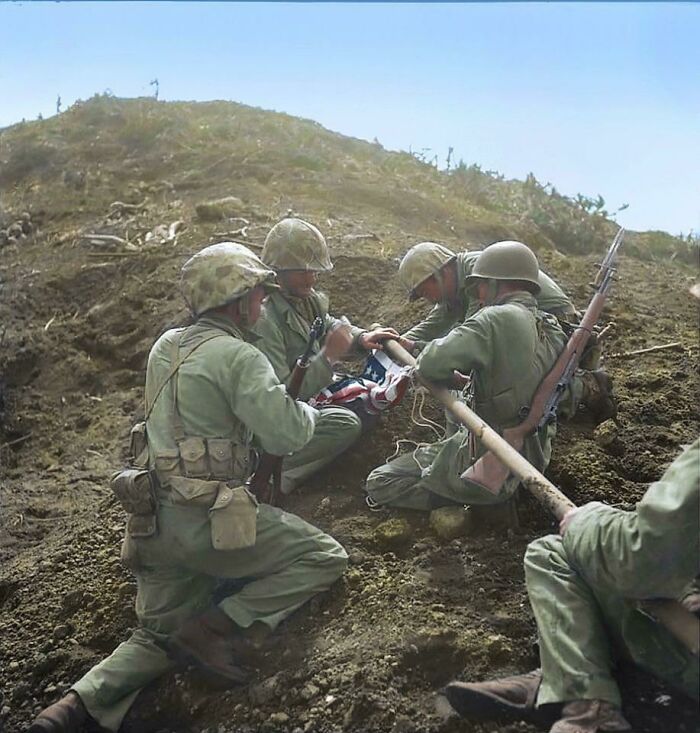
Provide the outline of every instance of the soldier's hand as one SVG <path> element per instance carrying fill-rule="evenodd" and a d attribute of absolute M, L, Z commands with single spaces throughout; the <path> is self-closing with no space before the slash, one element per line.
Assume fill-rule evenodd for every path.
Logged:
<path fill-rule="evenodd" d="M 353 339 L 351 332 L 350 326 L 345 324 L 340 324 L 327 334 L 321 352 L 326 359 L 332 364 L 339 362 L 348 351 L 352 345 Z"/>
<path fill-rule="evenodd" d="M 364 331 L 359 337 L 358 342 L 361 347 L 368 351 L 375 349 L 383 349 L 382 342 L 388 339 L 397 340 L 400 344 L 402 340 L 398 332 L 392 328 L 387 328 L 379 326 L 369 331 Z"/>
<path fill-rule="evenodd" d="M 576 507 L 567 511 L 561 520 L 559 526 L 559 531 L 561 536 L 564 536 L 567 529 L 571 521 L 577 512 L 579 511 L 580 507 Z"/>

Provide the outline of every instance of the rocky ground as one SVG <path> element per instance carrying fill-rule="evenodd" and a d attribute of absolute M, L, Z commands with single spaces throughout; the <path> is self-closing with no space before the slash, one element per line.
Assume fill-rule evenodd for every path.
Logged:
<path fill-rule="evenodd" d="M 30 219 L 32 230 L 0 248 L 0 394 L 0 562 L 0 685 L 5 731 L 14 733 L 129 634 L 134 625 L 134 580 L 118 563 L 124 516 L 109 493 L 107 478 L 125 457 L 129 426 L 141 413 L 145 357 L 160 331 L 187 318 L 176 288 L 178 270 L 188 254 L 234 230 L 236 239 L 259 245 L 268 227 L 291 209 L 328 231 L 336 269 L 322 281 L 335 311 L 364 326 L 376 320 L 403 329 L 421 316 L 420 307 L 406 304 L 395 280 L 395 258 L 420 239 L 436 239 L 456 248 L 524 234 L 511 223 L 494 222 L 465 209 L 445 216 L 410 182 L 390 168 L 384 200 L 360 185 L 349 162 L 346 188 L 341 175 L 331 181 L 302 159 L 276 183 L 238 161 L 237 176 L 206 166 L 192 186 L 194 162 L 186 158 L 161 163 L 183 172 L 165 179 L 148 172 L 138 156 L 110 157 L 101 149 L 82 159 L 79 171 L 52 162 L 3 183 L 5 225 Z M 553 529 L 552 521 L 527 497 L 521 497 L 517 529 L 480 516 L 458 539 L 442 540 L 423 516 L 410 513 L 369 513 L 361 491 L 366 473 L 393 452 L 396 438 L 429 438 L 410 421 L 411 397 L 349 453 L 291 497 L 286 506 L 334 535 L 348 550 L 351 564 L 343 580 L 294 616 L 258 655 L 254 683 L 228 692 L 213 690 L 192 671 L 180 671 L 145 690 L 124 726 L 131 732 L 159 731 L 393 731 L 536 731 L 528 725 L 474 725 L 442 716 L 435 694 L 451 677 L 482 678 L 530 669 L 537 663 L 536 632 L 523 584 L 522 557 L 528 541 Z M 629 507 L 698 430 L 698 309 L 687 295 L 696 267 L 637 249 L 625 258 L 603 321 L 612 324 L 605 346 L 605 367 L 613 374 L 620 401 L 619 425 L 596 432 L 585 418 L 561 428 L 548 475 L 578 503 L 594 499 Z M 700 727 L 696 708 L 639 672 L 621 670 L 627 715 L 639 733 L 690 732 Z M 561 252 L 543 241 L 537 252 L 543 265 L 583 307 L 599 255 Z M 220 219 L 197 204 L 232 194 Z M 680 346 L 654 353 L 626 357 L 628 351 L 676 341 Z M 72 139 L 66 130 L 61 144 L 53 127 L 51 143 L 60 152 Z M 80 147 L 115 145 L 105 133 Z M 358 143 L 338 137 L 349 160 Z"/>

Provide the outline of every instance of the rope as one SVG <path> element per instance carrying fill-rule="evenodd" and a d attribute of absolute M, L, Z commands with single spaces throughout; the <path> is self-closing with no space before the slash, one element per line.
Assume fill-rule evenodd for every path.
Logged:
<path fill-rule="evenodd" d="M 413 380 L 413 400 L 410 417 L 411 422 L 418 427 L 428 428 L 432 431 L 437 442 L 444 440 L 446 433 L 446 429 L 425 415 L 423 411 L 425 406 L 426 396 L 429 394 L 427 389 Z M 408 444 L 416 446 L 412 452 L 412 458 L 421 472 L 428 466 L 422 466 L 418 458 L 418 451 L 422 448 L 433 444 L 430 442 L 424 441 L 420 442 L 409 439 L 396 439 L 394 452 L 385 460 L 388 462 L 399 456 L 401 452 L 401 444 Z"/>

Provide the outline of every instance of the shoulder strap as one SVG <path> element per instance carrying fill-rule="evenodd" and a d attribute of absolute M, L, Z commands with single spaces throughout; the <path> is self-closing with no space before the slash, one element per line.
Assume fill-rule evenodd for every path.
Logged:
<path fill-rule="evenodd" d="M 227 335 L 224 333 L 219 333 L 213 334 L 203 339 L 196 344 L 181 358 L 177 358 L 181 339 L 184 333 L 185 328 L 176 334 L 171 344 L 171 369 L 167 376 L 159 386 L 153 399 L 150 405 L 146 404 L 146 410 L 144 420 L 148 419 L 152 411 L 159 396 L 170 381 L 177 373 L 182 365 L 192 354 L 196 350 L 205 343 L 215 338 Z"/>

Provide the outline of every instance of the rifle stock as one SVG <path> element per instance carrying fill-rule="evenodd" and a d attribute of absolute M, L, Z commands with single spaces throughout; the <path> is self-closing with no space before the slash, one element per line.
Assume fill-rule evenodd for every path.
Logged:
<path fill-rule="evenodd" d="M 281 475 L 282 464 L 284 456 L 279 456 L 265 452 L 260 456 L 256 470 L 249 482 L 249 488 L 260 501 L 276 505 L 280 495 Z M 309 365 L 314 343 L 321 335 L 323 324 L 321 318 L 316 318 L 311 327 L 306 348 L 303 354 L 297 359 L 287 387 L 287 392 L 295 401 L 298 397 Z M 269 485 L 272 478 L 272 486 Z"/>

